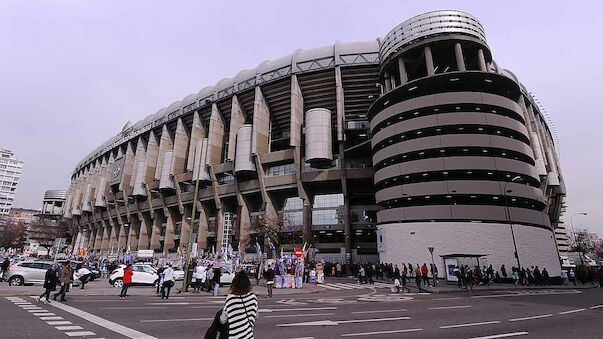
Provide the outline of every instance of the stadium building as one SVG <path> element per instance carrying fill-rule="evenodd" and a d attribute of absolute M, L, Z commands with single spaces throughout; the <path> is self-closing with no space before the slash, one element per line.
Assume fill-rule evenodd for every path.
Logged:
<path fill-rule="evenodd" d="M 72 219 L 80 230 L 76 245 L 96 254 L 115 250 L 152 249 L 164 255 L 182 253 L 191 226 L 198 249 L 219 249 L 231 243 L 235 250 L 240 242 L 249 248 L 260 237 L 256 225 L 270 218 L 277 220 L 290 248 L 308 240 L 317 250 L 316 257 L 331 261 L 415 263 L 431 262 L 430 246 L 441 271 L 448 258 L 478 258 L 496 267 L 524 265 L 546 267 L 552 275 L 560 275 L 554 231 L 560 216 L 565 190 L 550 124 L 536 101 L 514 74 L 496 65 L 481 23 L 469 14 L 451 9 L 425 13 L 407 20 L 383 37 L 369 42 L 340 43 L 308 50 L 296 50 L 293 54 L 263 63 L 193 94 L 124 129 L 86 156 L 75 168 L 67 196 L 65 216 Z M 195 216 L 191 220 L 194 186 L 198 180 L 200 187 Z"/>

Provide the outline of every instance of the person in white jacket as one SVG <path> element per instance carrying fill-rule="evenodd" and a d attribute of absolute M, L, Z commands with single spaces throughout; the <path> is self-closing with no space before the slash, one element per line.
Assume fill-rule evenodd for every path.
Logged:
<path fill-rule="evenodd" d="M 196 279 L 195 284 L 195 292 L 198 293 L 202 290 L 205 283 L 207 272 L 206 268 L 202 264 L 195 266 L 195 269 L 193 277 Z"/>
<path fill-rule="evenodd" d="M 80 264 L 78 264 L 75 271 L 74 272 L 74 280 L 78 280 L 81 281 L 81 289 L 84 289 L 84 285 L 88 282 L 91 275 L 91 271 L 84 267 Z"/>
<path fill-rule="evenodd" d="M 171 264 L 167 264 L 167 266 L 164 271 L 163 274 L 162 295 L 162 299 L 169 299 L 169 296 L 171 288 L 173 287 L 175 278 L 174 277 L 174 272 Z"/>

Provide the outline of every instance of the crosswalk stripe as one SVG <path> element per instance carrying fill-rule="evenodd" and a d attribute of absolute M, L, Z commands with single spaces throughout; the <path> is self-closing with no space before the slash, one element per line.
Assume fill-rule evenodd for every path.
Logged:
<path fill-rule="evenodd" d="M 346 285 L 347 284 L 339 283 L 335 283 L 330 285 L 335 286 L 339 288 L 348 290 L 355 289 L 351 287 Z"/>
<path fill-rule="evenodd" d="M 335 290 L 340 290 L 339 288 L 331 286 L 327 284 L 321 284 L 320 286 L 328 289 Z"/>

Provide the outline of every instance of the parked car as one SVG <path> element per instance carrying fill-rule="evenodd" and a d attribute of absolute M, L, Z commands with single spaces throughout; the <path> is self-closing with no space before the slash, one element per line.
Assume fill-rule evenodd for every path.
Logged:
<path fill-rule="evenodd" d="M 25 284 L 43 284 L 45 279 L 45 273 L 54 262 L 49 261 L 33 260 L 27 260 L 25 261 L 15 262 L 9 267 L 8 271 L 4 274 L 4 278 L 10 286 L 21 286 Z"/>
<path fill-rule="evenodd" d="M 159 276 L 158 276 L 157 271 L 153 266 L 146 264 L 133 264 L 132 267 L 133 271 L 132 280 L 132 285 L 142 285 L 153 286 L 157 284 L 159 280 Z M 122 264 L 116 269 L 111 272 L 109 278 L 109 284 L 117 288 L 121 288 L 123 285 L 123 280 L 124 270 L 126 266 Z"/>

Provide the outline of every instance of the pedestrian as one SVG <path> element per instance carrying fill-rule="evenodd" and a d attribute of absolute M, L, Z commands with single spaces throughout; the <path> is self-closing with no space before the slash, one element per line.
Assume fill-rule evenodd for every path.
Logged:
<path fill-rule="evenodd" d="M 421 267 L 420 271 L 424 286 L 430 286 L 429 280 L 428 277 L 428 269 L 426 263 L 424 263 Z"/>
<path fill-rule="evenodd" d="M 3 262 L 1 266 L 1 272 L 2 270 L 0 277 L 4 277 L 4 275 L 8 270 L 10 266 L 10 262 L 8 258 L 9 257 L 5 257 Z"/>
<path fill-rule="evenodd" d="M 373 276 L 374 272 L 373 267 L 372 269 L 371 265 L 367 265 L 366 270 L 366 277 L 367 275 L 368 284 L 374 284 Z"/>
<path fill-rule="evenodd" d="M 221 268 L 217 266 L 216 265 L 213 269 L 213 275 L 212 279 L 213 287 L 213 296 L 217 296 L 219 292 L 219 290 L 221 279 Z"/>
<path fill-rule="evenodd" d="M 162 295 L 163 293 L 163 273 L 165 269 L 162 265 L 157 271 L 158 279 L 157 278 L 156 294 L 158 294 L 161 292 Z"/>
<path fill-rule="evenodd" d="M 359 281 L 361 284 L 365 284 L 366 282 L 366 275 L 365 268 L 362 266 L 360 266 L 359 273 Z"/>
<path fill-rule="evenodd" d="M 457 279 L 457 284 L 459 289 L 461 289 L 463 285 L 461 275 L 461 273 L 458 267 L 455 266 L 453 270 L 453 273 L 454 275 Z"/>
<path fill-rule="evenodd" d="M 433 281 L 433 286 L 436 287 L 438 282 L 438 272 L 437 265 L 433 264 L 431 264 L 431 269 Z"/>
<path fill-rule="evenodd" d="M 259 285 L 260 279 L 261 281 L 262 271 L 262 266 L 260 262 L 257 267 L 256 274 L 256 285 Z"/>
<path fill-rule="evenodd" d="M 421 289 L 421 285 L 422 277 L 421 268 L 417 264 L 415 271 L 415 278 L 416 288 L 417 288 L 419 293 L 422 293 L 423 291 L 422 287 Z"/>
<path fill-rule="evenodd" d="M 404 270 L 401 274 L 401 278 L 400 280 L 401 284 L 401 288 L 403 291 L 410 292 L 406 284 L 407 280 L 407 272 L 405 271 Z"/>
<path fill-rule="evenodd" d="M 129 264 L 124 268 L 124 272 L 122 280 L 122 288 L 120 294 L 120 299 L 122 300 L 127 299 L 127 291 L 129 287 L 132 282 L 133 271 L 132 266 L 133 265 Z"/>
<path fill-rule="evenodd" d="M 506 281 L 507 277 L 507 273 L 506 268 L 504 264 L 502 264 L 500 270 L 501 273 L 504 280 Z"/>
<path fill-rule="evenodd" d="M 43 294 L 39 296 L 38 301 L 39 302 L 43 302 L 42 298 L 45 298 L 45 303 L 49 303 L 49 299 L 50 293 L 56 289 L 57 279 L 55 266 L 53 263 L 47 271 L 46 270 L 43 287 L 45 290 Z"/>
<path fill-rule="evenodd" d="M 474 273 L 472 270 L 468 269 L 466 271 L 466 277 L 467 283 L 466 281 L 466 286 L 469 286 L 470 290 L 471 291 L 472 291 L 474 284 Z"/>
<path fill-rule="evenodd" d="M 550 285 L 549 279 L 549 275 L 547 270 L 545 269 L 547 268 L 543 268 L 541 273 L 542 279 L 542 283 L 545 285 Z"/>
<path fill-rule="evenodd" d="M 268 298 L 272 298 L 273 289 L 275 273 L 270 264 L 267 269 L 264 273 L 264 278 L 266 279 L 267 297 Z"/>
<path fill-rule="evenodd" d="M 200 290 L 202 290 L 205 283 L 206 275 L 207 274 L 205 266 L 201 264 L 195 267 L 194 276 L 195 280 L 195 289 L 196 293 L 200 293 Z"/>
<path fill-rule="evenodd" d="M 163 279 L 162 290 L 162 299 L 169 299 L 169 295 L 172 287 L 173 287 L 174 283 L 174 272 L 171 264 L 169 262 L 163 273 L 164 277 Z"/>
<path fill-rule="evenodd" d="M 61 301 L 65 302 L 66 300 L 65 295 L 66 297 L 66 292 L 70 283 L 72 282 L 72 278 L 71 280 L 72 275 L 69 267 L 69 263 L 67 262 L 62 265 L 59 281 L 61 287 L 59 292 L 54 294 L 52 299 L 56 301 L 57 296 L 61 296 L 60 302 Z"/>
<path fill-rule="evenodd" d="M 258 312 L 258 305 L 257 298 L 251 290 L 251 283 L 247 275 L 244 271 L 239 271 L 234 277 L 230 287 L 230 291 L 225 301 L 224 306 L 216 315 L 212 324 L 205 335 L 205 339 L 214 339 L 217 337 L 221 339 L 232 338 L 241 338 L 250 339 L 254 338 L 253 332 Z"/>
<path fill-rule="evenodd" d="M 88 281 L 89 280 L 92 272 L 85 267 L 84 268 L 80 262 L 76 267 L 76 271 L 74 273 L 74 280 L 79 280 L 81 283 L 81 287 L 79 288 L 83 290 L 85 285 Z"/>

